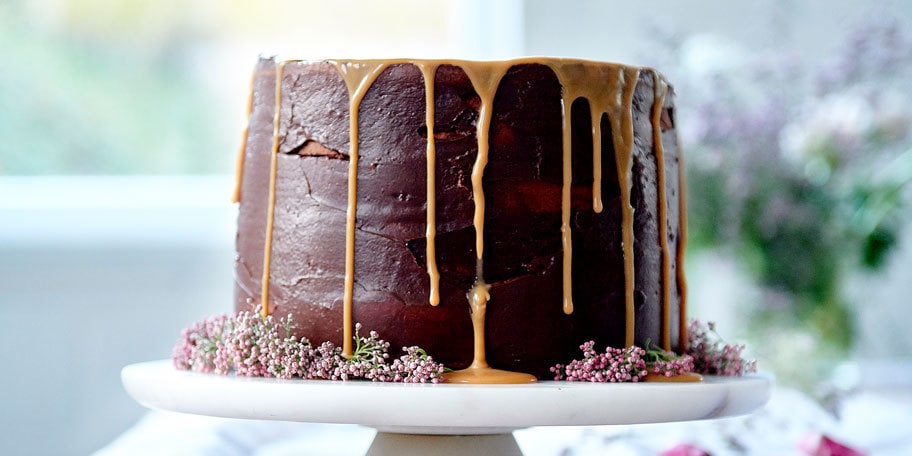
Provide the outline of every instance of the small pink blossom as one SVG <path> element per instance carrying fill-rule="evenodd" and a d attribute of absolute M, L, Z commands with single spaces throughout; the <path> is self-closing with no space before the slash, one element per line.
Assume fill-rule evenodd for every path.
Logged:
<path fill-rule="evenodd" d="M 697 446 L 692 444 L 679 444 L 661 452 L 661 456 L 710 456 L 710 453 L 709 453 Z"/>
<path fill-rule="evenodd" d="M 864 452 L 848 446 L 833 439 L 825 435 L 813 435 L 806 438 L 799 442 L 799 448 L 805 454 L 809 456 L 865 456 Z"/>
<path fill-rule="evenodd" d="M 746 373 L 756 372 L 756 360 L 746 360 L 741 356 L 745 346 L 741 344 L 734 345 L 725 343 L 715 330 L 715 322 L 709 322 L 705 324 L 698 320 L 691 320 L 688 330 L 688 347 L 687 354 L 692 357 L 696 372 L 710 375 L 733 376 L 740 376 Z"/>

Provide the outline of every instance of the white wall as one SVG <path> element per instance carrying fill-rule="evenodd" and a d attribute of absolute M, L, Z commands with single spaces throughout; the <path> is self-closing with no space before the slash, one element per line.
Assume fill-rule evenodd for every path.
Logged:
<path fill-rule="evenodd" d="M 832 55 L 842 42 L 836 38 L 844 36 L 846 31 L 866 20 L 894 18 L 902 24 L 912 25 L 912 3 L 901 0 L 883 0 L 876 2 L 849 0 L 758 0 L 747 2 L 715 0 L 650 0 L 628 1 L 580 0 L 525 0 L 524 5 L 524 52 L 528 54 L 577 57 L 646 65 L 656 65 L 649 52 L 656 47 L 656 38 L 669 33 L 682 37 L 699 34 L 714 34 L 737 42 L 753 50 L 775 49 L 796 51 L 803 60 L 818 61 Z"/>
<path fill-rule="evenodd" d="M 232 301 L 234 212 L 230 202 L 231 182 L 230 178 L 0 178 L 0 346 L 0 365 L 4 366 L 0 381 L 0 454 L 86 454 L 108 443 L 146 411 L 126 395 L 120 383 L 119 370 L 129 363 L 167 358 L 182 328 L 203 316 L 230 310 Z"/>

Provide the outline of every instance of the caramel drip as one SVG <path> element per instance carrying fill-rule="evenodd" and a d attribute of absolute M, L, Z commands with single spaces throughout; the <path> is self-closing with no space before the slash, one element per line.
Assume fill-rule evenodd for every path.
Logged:
<path fill-rule="evenodd" d="M 661 259 L 662 307 L 661 316 L 662 348 L 666 351 L 671 351 L 670 314 L 670 254 L 668 242 L 668 224 L 664 151 L 661 128 L 661 117 L 668 85 L 654 72 L 654 101 L 652 111 L 652 123 L 654 151 L 657 167 L 658 209 L 659 239 L 661 250 Z"/>
<path fill-rule="evenodd" d="M 473 201 L 475 206 L 473 222 L 476 234 L 476 255 L 478 259 L 482 259 L 484 246 L 483 237 L 484 225 L 485 197 L 482 183 L 484 170 L 488 160 L 489 144 L 489 133 L 493 112 L 493 100 L 502 77 L 511 65 L 506 63 L 496 64 L 492 62 L 484 65 L 463 65 L 462 67 L 480 98 L 481 102 L 477 124 L 477 138 L 478 150 L 476 160 L 473 166 L 471 177 L 473 196 Z M 479 275 L 478 280 L 483 282 L 483 277 Z"/>
<path fill-rule="evenodd" d="M 597 213 L 602 210 L 601 191 L 601 114 L 607 114 L 611 126 L 618 171 L 618 179 L 621 192 L 622 226 L 622 242 L 625 274 L 626 344 L 630 347 L 634 342 L 634 306 L 633 209 L 630 203 L 632 181 L 631 176 L 633 143 L 632 98 L 637 81 L 639 69 L 610 64 L 593 66 L 581 61 L 554 60 L 546 63 L 555 72 L 562 87 L 563 125 L 563 165 L 564 173 L 562 193 L 562 221 L 561 232 L 564 249 L 563 270 L 564 293 L 563 308 L 565 313 L 572 313 L 572 259 L 570 226 L 571 152 L 570 110 L 573 102 L 578 98 L 586 98 L 590 105 L 593 140 L 593 208 Z M 592 84 L 591 81 L 603 81 L 604 85 Z"/>
<path fill-rule="evenodd" d="M 481 101 L 476 131 L 478 152 L 471 176 L 475 209 L 473 222 L 476 234 L 476 283 L 468 294 L 474 335 L 473 363 L 466 369 L 445 374 L 444 380 L 451 383 L 483 383 L 487 384 L 504 383 L 531 383 L 537 381 L 536 377 L 526 374 L 493 369 L 487 364 L 485 349 L 485 319 L 487 303 L 490 299 L 489 285 L 484 282 L 483 265 L 483 240 L 485 201 L 483 186 L 483 173 L 488 160 L 490 127 L 493 114 L 493 102 L 501 79 L 512 64 L 505 62 L 491 63 L 462 66 Z"/>
<path fill-rule="evenodd" d="M 562 171 L 563 177 L 561 195 L 561 235 L 563 252 L 562 273 L 563 296 L 562 303 L 562 309 L 565 314 L 572 314 L 573 310 L 572 291 L 572 236 L 570 224 L 571 208 L 572 173 L 572 147 L 571 124 L 571 112 L 573 99 L 567 96 L 568 89 L 564 94 L 562 100 Z"/>
<path fill-rule="evenodd" d="M 487 303 L 490 299 L 489 290 L 490 286 L 479 280 L 468 293 L 474 336 L 474 355 L 472 364 L 466 369 L 443 374 L 446 383 L 500 384 L 533 383 L 537 381 L 535 376 L 527 374 L 490 368 L 486 360 L 484 331 L 485 325 L 485 312 Z"/>
<path fill-rule="evenodd" d="M 434 133 L 435 123 L 435 99 L 434 88 L 436 72 L 438 65 L 434 63 L 417 62 L 416 64 L 422 73 L 426 90 L 426 117 L 427 139 L 427 203 L 426 215 L 427 219 L 426 234 L 426 252 L 427 270 L 429 278 L 429 303 L 433 306 L 437 306 L 440 300 L 439 295 L 439 283 L 440 277 L 437 266 L 436 258 L 436 149 Z"/>
<path fill-rule="evenodd" d="M 593 140 L 593 151 L 592 156 L 593 168 L 592 205 L 594 212 L 599 213 L 603 210 L 602 192 L 601 131 L 601 119 L 603 114 L 607 114 L 611 117 L 617 117 L 627 106 L 623 106 L 623 66 L 616 64 L 607 64 L 593 65 L 585 61 L 555 60 L 546 63 L 555 73 L 562 87 L 562 102 L 565 112 L 563 135 L 565 139 L 565 160 L 568 139 L 571 134 L 569 120 L 569 106 L 578 98 L 584 98 L 590 103 L 591 123 L 591 132 Z M 594 80 L 605 84 L 592 84 Z"/>
<path fill-rule="evenodd" d="M 277 63 L 276 71 L 275 94 L 273 133 L 273 139 L 271 151 L 270 178 L 267 211 L 267 223 L 265 235 L 264 261 L 263 268 L 261 296 L 261 315 L 264 320 L 269 314 L 269 293 L 270 271 L 276 199 L 277 161 L 278 161 L 279 139 L 281 116 L 282 82 L 286 61 Z"/>
<path fill-rule="evenodd" d="M 614 65 L 594 66 L 576 61 L 553 61 L 548 64 L 557 77 L 562 87 L 562 171 L 563 175 L 561 199 L 561 233 L 563 252 L 562 276 L 563 290 L 562 310 L 566 314 L 573 313 L 572 288 L 572 234 L 570 225 L 572 184 L 572 149 L 571 112 L 573 102 L 578 98 L 586 98 L 589 102 L 592 115 L 593 155 L 594 176 L 593 183 L 593 208 L 597 213 L 602 211 L 601 188 L 601 135 L 600 122 L 603 113 L 609 112 L 614 113 L 617 102 L 611 100 L 612 90 L 598 90 L 601 86 L 590 84 L 591 80 L 613 82 L 612 72 L 620 68 Z"/>
<path fill-rule="evenodd" d="M 680 141 L 677 137 L 677 129 L 676 132 L 676 142 L 678 150 L 679 206 L 679 224 L 678 241 L 676 255 L 676 275 L 679 294 L 679 352 L 684 353 L 688 347 L 687 297 L 687 284 L 684 269 L 684 254 L 686 245 L 687 237 L 686 196 L 686 188 L 684 164 Z"/>
<path fill-rule="evenodd" d="M 621 196 L 622 222 L 622 247 L 624 255 L 626 315 L 626 335 L 625 342 L 626 346 L 634 345 L 635 326 L 634 311 L 634 288 L 633 215 L 634 209 L 631 204 L 633 135 L 632 108 L 632 99 L 638 76 L 640 70 L 631 68 L 624 68 L 619 82 L 624 87 L 621 104 L 623 108 L 621 115 L 616 117 L 612 122 L 612 126 Z"/>
<path fill-rule="evenodd" d="M 603 211 L 602 188 L 602 150 L 601 118 L 605 111 L 590 103 L 590 114 L 592 121 L 593 160 L 593 172 L 592 203 L 594 213 L 600 213 Z"/>
<path fill-rule="evenodd" d="M 342 353 L 344 357 L 349 358 L 353 355 L 353 329 L 352 314 L 354 283 L 354 265 L 357 200 L 357 183 L 359 151 L 359 112 L 361 101 L 376 78 L 386 66 L 386 63 L 366 62 L 333 62 L 337 67 L 345 82 L 349 92 L 350 146 L 348 186 L 348 202 L 346 218 L 345 284 L 343 299 L 343 346 Z"/>
<path fill-rule="evenodd" d="M 486 307 L 487 303 L 490 299 L 490 286 L 482 281 L 478 281 L 472 288 L 468 295 L 473 326 L 474 342 L 473 362 L 470 367 L 475 368 L 488 368 L 489 366 L 486 360 L 486 353 L 484 333 L 485 323 Z"/>
<path fill-rule="evenodd" d="M 246 114 L 247 124 L 243 131 L 240 145 L 237 154 L 235 176 L 235 186 L 231 201 L 234 203 L 240 202 L 241 187 L 243 178 L 243 171 L 246 155 L 246 147 L 248 142 L 250 117 L 252 113 L 253 105 L 254 86 L 257 72 L 255 70 L 251 77 L 250 86 L 250 90 L 247 101 L 246 110 Z"/>

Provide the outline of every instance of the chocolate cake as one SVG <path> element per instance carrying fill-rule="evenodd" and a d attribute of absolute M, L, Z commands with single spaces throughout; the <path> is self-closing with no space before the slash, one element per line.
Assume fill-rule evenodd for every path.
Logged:
<path fill-rule="evenodd" d="M 568 59 L 531 58 L 500 62 L 390 60 L 306 62 L 260 59 L 253 77 L 248 133 L 239 158 L 236 308 L 245 311 L 261 305 L 264 313 L 292 314 L 299 333 L 315 343 L 330 340 L 350 351 L 353 324 L 379 332 L 393 347 L 419 345 L 450 368 L 490 366 L 549 378 L 549 366 L 575 357 L 581 343 L 593 339 L 598 346 L 654 345 L 678 351 L 685 340 L 684 281 L 682 267 L 684 219 L 680 153 L 675 137 L 673 92 L 661 76 L 652 69 Z"/>

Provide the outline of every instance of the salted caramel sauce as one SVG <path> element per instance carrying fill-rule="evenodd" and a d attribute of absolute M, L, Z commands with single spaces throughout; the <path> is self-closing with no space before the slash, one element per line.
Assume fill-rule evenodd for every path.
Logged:
<path fill-rule="evenodd" d="M 668 225 L 664 151 L 661 132 L 661 116 L 664 108 L 665 96 L 667 92 L 667 84 L 655 73 L 654 78 L 654 100 L 652 110 L 652 123 L 654 151 L 657 166 L 658 208 L 657 220 L 659 231 L 659 237 L 661 252 L 661 259 L 662 307 L 661 314 L 662 350 L 671 351 L 670 317 L 670 255 L 668 241 Z"/>
<path fill-rule="evenodd" d="M 677 248 L 676 255 L 676 272 L 677 286 L 679 294 L 679 352 L 685 352 L 688 347 L 687 297 L 687 284 L 684 272 L 684 256 L 686 244 L 687 234 L 686 199 L 686 188 L 685 173 L 683 155 L 681 151 L 681 143 L 676 129 L 675 131 L 676 143 L 678 150 L 678 173 L 679 183 L 678 187 L 679 197 L 679 227 Z"/>
<path fill-rule="evenodd" d="M 443 374 L 443 380 L 447 383 L 480 384 L 503 384 L 534 383 L 538 380 L 535 376 L 523 373 L 494 369 L 489 366 L 486 360 L 484 331 L 485 325 L 485 314 L 487 303 L 490 299 L 489 285 L 479 280 L 468 293 L 474 336 L 474 351 L 473 362 L 468 368 Z"/>
<path fill-rule="evenodd" d="M 427 173 L 426 246 L 426 254 L 427 270 L 429 278 L 429 304 L 436 307 L 439 303 L 439 283 L 440 277 L 437 266 L 436 258 L 436 148 L 434 132 L 435 122 L 435 99 L 434 88 L 436 72 L 438 67 L 437 63 L 415 62 L 421 72 L 425 83 L 426 101 L 427 155 Z"/>
<path fill-rule="evenodd" d="M 274 218 L 275 218 L 276 192 L 277 167 L 279 143 L 279 134 L 281 119 L 282 82 L 285 66 L 289 61 L 282 61 L 276 66 L 275 97 L 275 110 L 273 124 L 273 139 L 271 151 L 270 176 L 267 211 L 267 223 L 265 235 L 265 240 L 261 296 L 261 313 L 263 320 L 269 316 L 269 290 Z M 239 181 L 237 187 L 241 187 Z"/>
<path fill-rule="evenodd" d="M 552 59 L 544 63 L 554 71 L 562 87 L 562 104 L 564 108 L 564 157 L 568 155 L 570 131 L 569 117 L 570 107 L 577 98 L 584 98 L 589 102 L 591 117 L 591 133 L 593 141 L 593 151 L 592 155 L 593 169 L 592 200 L 593 211 L 600 214 L 603 209 L 601 190 L 602 185 L 601 144 L 601 121 L 603 113 L 614 116 L 619 113 L 621 98 L 620 87 L 618 83 L 623 66 L 609 63 L 594 65 L 590 62 L 572 60 Z M 592 80 L 608 85 L 593 84 Z"/>
<path fill-rule="evenodd" d="M 702 382 L 703 378 L 700 374 L 694 373 L 686 373 L 675 375 L 669 377 L 664 375 L 649 372 L 643 380 L 647 382 L 668 383 L 693 383 Z"/>
<path fill-rule="evenodd" d="M 635 327 L 634 286 L 633 215 L 634 209 L 631 204 L 633 132 L 632 109 L 632 99 L 639 70 L 632 68 L 624 68 L 620 81 L 622 85 L 627 81 L 622 97 L 621 104 L 624 108 L 619 119 L 612 122 L 612 129 L 615 142 L 615 149 L 620 191 L 620 198 L 622 213 L 622 247 L 624 260 L 625 280 L 626 326 L 625 346 L 634 346 Z"/>
<path fill-rule="evenodd" d="M 599 109 L 590 103 L 590 114 L 592 121 L 592 127 L 593 155 L 592 159 L 593 165 L 592 204 L 594 213 L 600 213 L 603 211 L 602 188 L 602 145 L 601 122 L 603 112 Z"/>
<path fill-rule="evenodd" d="M 562 164 L 563 170 L 561 228 L 563 252 L 563 310 L 566 315 L 573 312 L 572 293 L 572 235 L 570 226 L 572 181 L 571 108 L 574 101 L 579 98 L 585 98 L 590 105 L 591 131 L 593 138 L 593 211 L 601 212 L 603 205 L 601 197 L 601 122 L 603 114 L 607 114 L 611 127 L 622 192 L 622 224 L 625 265 L 625 304 L 627 316 L 627 344 L 632 345 L 633 323 L 633 267 L 632 244 L 632 208 L 629 202 L 631 180 L 629 176 L 633 144 L 632 135 L 632 94 L 637 82 L 638 70 L 633 69 L 632 76 L 629 68 L 616 64 L 604 64 L 594 65 L 590 62 L 552 59 L 545 62 L 554 72 L 562 87 L 562 108 L 563 144 Z M 624 212 L 624 207 L 629 207 L 630 211 Z M 592 81 L 598 81 L 603 84 L 593 84 Z"/>
<path fill-rule="evenodd" d="M 466 64 L 461 65 L 481 100 L 476 134 L 478 150 L 471 177 L 475 209 L 473 222 L 476 235 L 476 282 L 468 295 L 473 326 L 474 342 L 473 363 L 466 369 L 445 374 L 443 378 L 445 382 L 486 384 L 497 383 L 531 383 L 537 381 L 536 377 L 528 374 L 492 369 L 486 361 L 485 346 L 485 317 L 487 304 L 490 299 L 489 286 L 484 281 L 483 266 L 485 197 L 483 186 L 483 173 L 488 160 L 490 127 L 493 114 L 493 102 L 502 77 L 512 65 L 508 62 L 493 63 L 472 65 Z"/>
<path fill-rule="evenodd" d="M 622 247 L 625 277 L 625 308 L 626 312 L 625 327 L 625 343 L 627 347 L 634 344 L 635 325 L 634 302 L 633 208 L 631 203 L 633 139 L 632 100 L 640 69 L 613 64 L 604 64 L 595 68 L 605 73 L 600 75 L 592 74 L 595 69 L 582 65 L 574 67 L 567 64 L 557 65 L 551 64 L 565 88 L 565 93 L 574 94 L 578 91 L 589 100 L 592 111 L 600 114 L 593 116 L 593 130 L 600 129 L 595 123 L 601 120 L 601 113 L 607 113 L 612 134 L 620 191 L 620 204 L 622 216 Z M 599 90 L 590 85 L 591 77 L 598 77 L 606 85 Z M 579 72 L 572 78 L 571 71 Z M 565 280 L 568 273 L 565 269 Z M 564 132 L 565 137 L 570 132 Z"/>
<path fill-rule="evenodd" d="M 353 305 L 355 238 L 357 203 L 357 183 L 359 151 L 359 112 L 361 101 L 376 78 L 387 65 L 382 62 L 333 62 L 337 67 L 349 91 L 350 147 L 348 185 L 348 204 L 346 214 L 346 236 L 345 269 L 343 304 L 343 346 L 342 353 L 345 358 L 350 358 L 353 353 L 353 334 L 352 309 Z"/>
<path fill-rule="evenodd" d="M 564 90 L 562 96 L 562 171 L 561 208 L 561 235 L 563 252 L 562 269 L 562 284 L 563 288 L 562 307 L 563 312 L 568 315 L 573 313 L 572 288 L 572 233 L 570 225 L 572 178 L 572 155 L 571 112 L 573 99 L 567 96 L 568 90 Z"/>
<path fill-rule="evenodd" d="M 243 178 L 243 171 L 246 155 L 246 151 L 249 133 L 249 119 L 252 113 L 254 88 L 257 73 L 255 70 L 251 76 L 250 89 L 248 96 L 246 108 L 246 115 L 245 119 L 248 119 L 242 133 L 241 140 L 237 154 L 235 176 L 235 186 L 231 200 L 231 202 L 236 203 L 240 202 L 241 185 Z"/>
<path fill-rule="evenodd" d="M 484 238 L 483 234 L 484 226 L 485 199 L 482 181 L 485 167 L 488 160 L 490 126 L 493 114 L 493 100 L 502 77 L 513 64 L 506 62 L 487 62 L 483 64 L 477 64 L 462 63 L 461 67 L 468 77 L 481 101 L 477 123 L 477 137 L 478 151 L 471 175 L 473 198 L 475 208 L 473 222 L 476 235 L 476 258 L 483 259 Z M 478 280 L 483 282 L 483 278 L 479 276 Z"/>

